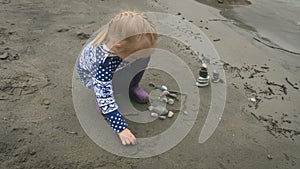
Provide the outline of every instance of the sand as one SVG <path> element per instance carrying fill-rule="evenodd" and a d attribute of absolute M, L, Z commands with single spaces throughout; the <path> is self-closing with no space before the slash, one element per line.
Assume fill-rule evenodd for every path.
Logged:
<path fill-rule="evenodd" d="M 23 0 L 19 1 L 1 0 L 0 38 L 1 36 L 0 84 L 0 168 L 144 168 L 293 168 L 298 168 L 300 155 L 299 128 L 299 85 L 300 80 L 299 71 L 299 56 L 270 48 L 253 39 L 253 34 L 249 31 L 238 28 L 235 24 L 219 15 L 219 11 L 191 0 L 184 1 L 176 0 L 171 2 L 166 0 L 158 1 L 119 0 L 103 1 L 49 1 Z M 137 9 L 145 11 L 157 11 L 177 14 L 201 28 L 210 39 L 220 55 L 226 75 L 227 87 L 227 95 L 226 106 L 220 123 L 213 135 L 203 144 L 198 143 L 199 134 L 209 110 L 211 93 L 211 87 L 199 89 L 201 102 L 200 110 L 194 126 L 182 142 L 167 152 L 150 158 L 134 159 L 118 156 L 104 150 L 94 143 L 83 130 L 77 118 L 72 99 L 72 85 L 73 69 L 77 58 L 82 46 L 91 34 L 102 25 L 108 22 L 111 17 L 122 9 Z M 179 55 L 190 67 L 196 78 L 200 65 L 182 44 L 178 44 L 173 40 L 162 38 L 159 43 L 161 48 L 169 50 Z M 131 128 L 137 136 L 142 137 L 154 135 L 171 125 L 172 120 L 167 121 L 158 121 L 145 125 L 132 123 Z M 149 92 L 153 89 L 147 85 L 149 81 L 162 84 L 171 84 L 169 88 L 178 89 L 171 76 L 162 72 L 149 69 L 143 79 L 142 86 Z M 253 103 L 247 99 L 256 97 L 257 102 Z M 141 109 L 145 109 L 148 105 L 136 105 Z"/>

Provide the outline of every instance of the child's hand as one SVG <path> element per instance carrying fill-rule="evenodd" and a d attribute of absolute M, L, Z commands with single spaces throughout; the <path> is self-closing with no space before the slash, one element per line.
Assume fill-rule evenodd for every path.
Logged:
<path fill-rule="evenodd" d="M 122 144 L 125 145 L 134 144 L 132 145 L 136 144 L 136 139 L 134 135 L 133 136 L 132 132 L 127 128 L 117 134 L 119 135 L 121 142 L 122 140 Z"/>

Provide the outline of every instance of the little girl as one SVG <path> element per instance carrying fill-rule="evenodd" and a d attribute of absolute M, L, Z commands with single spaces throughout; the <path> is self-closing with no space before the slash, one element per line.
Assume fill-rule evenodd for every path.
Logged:
<path fill-rule="evenodd" d="M 128 126 L 121 114 L 115 101 L 112 88 L 112 81 L 113 75 L 123 60 L 128 59 L 130 55 L 141 50 L 155 47 L 157 39 L 156 31 L 154 26 L 143 13 L 128 11 L 117 14 L 111 21 L 107 27 L 97 35 L 96 38 L 85 46 L 78 60 L 77 69 L 81 80 L 84 84 L 87 87 L 95 91 L 97 103 L 100 109 L 105 116 L 114 132 L 118 134 L 123 145 L 132 144 L 136 144 L 136 138 L 128 128 Z M 142 77 L 143 71 L 134 77 L 129 89 L 130 97 L 140 103 L 148 103 L 148 95 L 138 84 Z"/>

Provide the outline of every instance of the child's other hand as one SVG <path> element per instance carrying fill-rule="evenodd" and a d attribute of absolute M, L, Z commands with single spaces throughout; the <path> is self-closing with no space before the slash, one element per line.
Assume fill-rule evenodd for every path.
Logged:
<path fill-rule="evenodd" d="M 133 136 L 132 132 L 127 128 L 122 131 L 118 133 L 118 134 L 123 145 L 127 145 L 134 144 L 132 145 L 136 144 L 136 139 L 134 135 Z"/>

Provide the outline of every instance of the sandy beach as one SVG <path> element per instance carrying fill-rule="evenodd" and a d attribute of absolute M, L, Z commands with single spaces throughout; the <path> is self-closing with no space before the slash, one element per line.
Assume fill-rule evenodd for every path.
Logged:
<path fill-rule="evenodd" d="M 300 92 L 299 88 L 300 78 L 300 55 L 290 53 L 279 48 L 271 48 L 272 44 L 266 39 L 256 36 L 251 30 L 238 27 L 240 23 L 220 15 L 221 5 L 208 3 L 218 9 L 190 0 L 182 1 L 152 0 L 141 1 L 133 0 L 48 1 L 26 0 L 15 1 L 7 0 L 0 0 L 1 7 L 0 47 L 0 168 L 7 169 L 47 168 L 56 169 L 72 169 L 76 168 L 107 169 L 123 168 L 127 169 L 174 168 L 182 169 L 186 168 L 197 169 L 251 169 L 255 168 L 260 169 L 270 168 L 286 169 L 299 168 L 300 158 L 300 143 L 299 139 L 300 129 Z M 219 55 L 226 75 L 227 92 L 225 108 L 219 124 L 212 136 L 205 143 L 199 144 L 198 140 L 200 131 L 204 124 L 210 108 L 211 87 L 199 88 L 200 108 L 194 126 L 184 139 L 177 145 L 165 153 L 147 158 L 129 158 L 115 155 L 98 146 L 84 131 L 77 117 L 74 107 L 72 95 L 72 84 L 73 72 L 76 60 L 83 46 L 90 36 L 103 25 L 107 23 L 114 14 L 127 9 L 133 9 L 150 12 L 162 12 L 175 15 L 199 27 L 211 41 Z M 186 46 L 171 39 L 163 37 L 158 41 L 158 47 L 176 54 L 187 64 L 197 79 L 200 63 L 195 58 L 205 59 L 205 53 L 196 57 Z M 139 137 L 146 137 L 155 135 L 170 127 L 180 112 L 175 112 L 175 117 L 167 121 L 157 120 L 149 124 L 141 124 L 129 122 L 132 130 Z M 150 81 L 159 84 L 167 84 L 172 90 L 178 90 L 178 85 L 171 76 L 161 71 L 149 69 L 143 78 L 141 85 L 149 93 L 153 88 L 148 85 Z M 245 1 L 230 1 L 242 5 L 252 5 Z M 149 105 L 136 105 L 137 109 L 145 110 Z M 231 4 L 226 0 L 224 5 Z M 175 104 L 175 109 L 180 105 Z"/>

